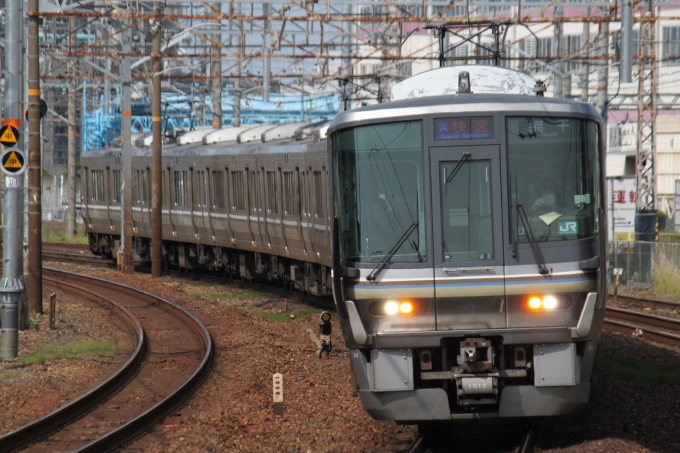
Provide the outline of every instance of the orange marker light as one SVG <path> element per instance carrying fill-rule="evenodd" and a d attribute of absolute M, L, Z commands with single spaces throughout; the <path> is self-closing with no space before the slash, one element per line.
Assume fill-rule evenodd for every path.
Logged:
<path fill-rule="evenodd" d="M 413 305 L 410 301 L 404 301 L 400 303 L 399 310 L 402 314 L 411 314 L 413 311 Z"/>
<path fill-rule="evenodd" d="M 541 299 L 537 297 L 531 297 L 529 300 L 529 307 L 532 309 L 539 309 L 541 306 Z"/>

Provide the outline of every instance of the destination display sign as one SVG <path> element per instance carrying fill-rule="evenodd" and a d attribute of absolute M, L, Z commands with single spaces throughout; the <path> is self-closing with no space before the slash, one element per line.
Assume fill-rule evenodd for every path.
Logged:
<path fill-rule="evenodd" d="M 435 141 L 452 140 L 489 139 L 494 138 L 494 118 L 491 116 L 487 117 L 465 117 L 438 119 L 435 120 Z"/>

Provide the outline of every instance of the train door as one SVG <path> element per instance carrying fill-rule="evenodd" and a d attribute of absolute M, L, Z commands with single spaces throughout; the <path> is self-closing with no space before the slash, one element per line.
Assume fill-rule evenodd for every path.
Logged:
<path fill-rule="evenodd" d="M 498 146 L 463 146 L 459 147 L 431 148 L 431 169 L 435 263 L 434 271 L 436 304 L 437 330 L 503 328 L 507 326 L 506 319 L 503 257 L 500 173 L 500 155 Z"/>

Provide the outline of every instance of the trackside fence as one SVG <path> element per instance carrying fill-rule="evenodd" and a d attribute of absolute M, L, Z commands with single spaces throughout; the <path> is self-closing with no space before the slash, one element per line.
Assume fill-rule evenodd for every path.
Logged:
<path fill-rule="evenodd" d="M 619 278 L 619 286 L 625 288 L 647 289 L 653 287 L 655 269 L 670 268 L 680 269 L 680 243 L 668 243 L 633 241 L 610 241 L 608 249 L 609 275 L 610 286 L 614 285 L 614 268 L 624 269 Z"/>

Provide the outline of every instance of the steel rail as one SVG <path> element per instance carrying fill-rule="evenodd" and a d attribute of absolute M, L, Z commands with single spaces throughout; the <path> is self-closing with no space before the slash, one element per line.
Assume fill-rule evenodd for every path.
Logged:
<path fill-rule="evenodd" d="M 671 305 L 680 306 L 680 302 L 676 301 L 670 301 L 661 299 L 653 298 L 640 297 L 631 295 L 628 295 L 624 293 L 618 293 L 615 297 L 629 300 L 633 300 L 643 302 L 648 302 L 662 304 L 667 305 Z M 612 297 L 615 295 L 611 292 L 607 294 Z"/>
<path fill-rule="evenodd" d="M 625 333 L 628 335 L 643 336 L 663 343 L 676 345 L 680 343 L 680 320 L 645 314 L 629 310 L 607 307 L 604 322 L 604 327 L 610 330 Z M 658 330 L 658 327 L 665 330 Z"/>
<path fill-rule="evenodd" d="M 114 312 L 126 323 L 137 338 L 135 349 L 129 359 L 111 375 L 95 387 L 57 409 L 4 435 L 0 436 L 0 452 L 7 452 L 14 451 L 47 435 L 63 427 L 89 411 L 126 384 L 141 366 L 148 346 L 145 334 L 139 321 L 129 310 L 115 302 L 83 288 L 44 276 L 42 280 L 50 285 L 65 288 L 82 295 L 91 300 L 97 301 Z"/>
<path fill-rule="evenodd" d="M 64 261 L 81 264 L 89 264 L 100 267 L 108 267 L 113 265 L 113 261 L 100 257 L 96 256 L 65 252 L 46 250 L 42 250 L 42 257 L 44 261 Z"/>
<path fill-rule="evenodd" d="M 155 303 L 171 307 L 177 317 L 184 320 L 193 330 L 204 344 L 205 352 L 199 365 L 189 377 L 174 391 L 141 414 L 126 423 L 75 451 L 82 453 L 87 452 L 100 452 L 112 449 L 128 442 L 136 437 L 147 428 L 153 425 L 170 411 L 190 397 L 205 379 L 211 370 L 215 355 L 214 344 L 209 332 L 203 323 L 193 314 L 173 302 L 142 290 L 118 283 L 98 278 L 60 270 L 46 268 L 45 271 L 55 271 L 77 279 L 86 279 L 97 282 L 101 285 L 107 285 L 121 291 L 131 292 Z"/>

